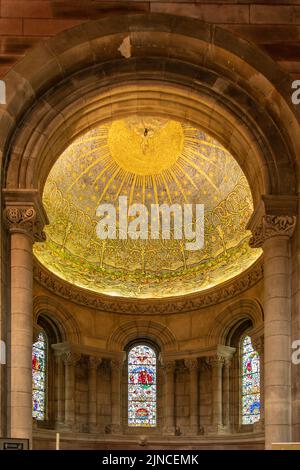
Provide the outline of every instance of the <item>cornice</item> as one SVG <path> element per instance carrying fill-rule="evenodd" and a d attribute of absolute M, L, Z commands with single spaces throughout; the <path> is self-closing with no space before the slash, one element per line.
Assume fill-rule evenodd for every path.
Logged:
<path fill-rule="evenodd" d="M 246 291 L 259 282 L 263 276 L 263 269 L 262 256 L 252 266 L 238 276 L 220 285 L 196 294 L 189 295 L 182 297 L 176 297 L 165 299 L 126 299 L 102 295 L 74 286 L 67 282 L 59 278 L 44 267 L 35 259 L 34 262 L 34 279 L 39 284 L 55 294 L 74 303 L 105 312 L 120 314 L 145 315 L 149 314 L 152 315 L 175 314 L 193 311 L 215 305 L 230 299 Z"/>

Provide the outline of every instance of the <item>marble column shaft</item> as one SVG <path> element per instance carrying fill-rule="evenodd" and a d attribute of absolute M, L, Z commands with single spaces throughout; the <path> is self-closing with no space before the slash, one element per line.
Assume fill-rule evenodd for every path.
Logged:
<path fill-rule="evenodd" d="M 63 414 L 63 380 L 64 376 L 63 371 L 63 364 L 62 355 L 60 354 L 56 354 L 55 356 L 56 370 L 56 425 L 60 426 L 63 422 L 64 417 Z"/>
<path fill-rule="evenodd" d="M 65 366 L 65 423 L 67 427 L 73 428 L 75 424 L 75 384 L 76 386 L 75 379 L 75 367 L 80 358 L 79 354 L 71 352 L 63 354 L 63 359 Z"/>
<path fill-rule="evenodd" d="M 32 286 L 33 282 L 33 258 L 32 249 L 34 241 L 43 241 L 45 236 L 42 230 L 46 217 L 39 218 L 42 211 L 38 212 L 34 203 L 23 202 L 25 192 L 26 197 L 32 196 L 32 191 L 5 191 L 5 201 L 4 220 L 10 234 L 10 311 L 8 357 L 8 436 L 14 438 L 27 438 L 32 444 L 32 354 L 33 332 L 33 310 L 32 306 L 33 298 Z M 35 198 L 37 202 L 36 192 L 34 193 Z"/>
<path fill-rule="evenodd" d="M 293 233 L 296 222 L 296 216 L 264 215 L 254 231 L 249 245 L 255 247 L 262 246 L 264 253 L 264 367 L 265 421 L 265 445 L 267 449 L 271 449 L 274 442 L 291 442 L 291 291 L 290 238 Z"/>
<path fill-rule="evenodd" d="M 97 369 L 101 362 L 101 359 L 93 356 L 89 356 L 88 361 L 88 420 L 89 432 L 95 432 L 97 428 Z"/>
<path fill-rule="evenodd" d="M 189 400 L 190 422 L 190 434 L 197 434 L 199 429 L 199 424 L 198 401 L 198 362 L 197 358 L 194 359 L 189 359 L 185 360 L 185 365 L 189 371 L 189 379 L 190 391 Z"/>
<path fill-rule="evenodd" d="M 232 363 L 231 359 L 226 359 L 224 363 L 224 375 L 223 379 L 224 397 L 224 408 L 223 413 L 224 425 L 228 428 L 226 429 L 230 429 L 231 424 L 230 419 L 230 372 Z"/>
<path fill-rule="evenodd" d="M 224 358 L 216 356 L 210 359 L 211 368 L 212 372 L 212 426 L 216 432 L 221 428 L 223 424 L 222 411 L 222 370 L 224 363 Z"/>
<path fill-rule="evenodd" d="M 119 433 L 121 430 L 121 382 L 123 362 L 120 360 L 112 360 L 110 366 L 111 364 L 111 429 L 112 433 Z"/>
<path fill-rule="evenodd" d="M 175 382 L 174 378 L 175 368 L 175 361 L 169 361 L 163 366 L 164 380 L 164 424 L 163 426 L 165 434 L 174 434 L 175 430 Z"/>

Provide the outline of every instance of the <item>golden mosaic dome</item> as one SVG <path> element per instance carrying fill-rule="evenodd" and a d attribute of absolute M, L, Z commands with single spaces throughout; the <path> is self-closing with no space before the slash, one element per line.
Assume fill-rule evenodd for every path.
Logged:
<path fill-rule="evenodd" d="M 250 188 L 241 169 L 231 154 L 215 140 L 202 131 L 188 124 L 175 120 L 150 117 L 133 116 L 104 124 L 88 132 L 73 142 L 58 159 L 50 172 L 44 189 L 43 200 L 50 222 L 46 229 L 47 241 L 34 246 L 34 252 L 39 261 L 55 274 L 74 285 L 100 293 L 117 296 L 139 298 L 159 298 L 177 296 L 201 291 L 227 280 L 247 269 L 261 254 L 261 250 L 249 249 L 248 244 L 250 234 L 245 228 L 253 209 Z M 204 247 L 193 251 L 186 249 L 185 240 L 143 239 L 101 239 L 97 236 L 96 227 L 99 220 L 96 214 L 98 206 L 105 203 L 117 205 L 119 196 L 127 196 L 128 204 L 141 203 L 150 209 L 152 204 L 204 204 Z"/>

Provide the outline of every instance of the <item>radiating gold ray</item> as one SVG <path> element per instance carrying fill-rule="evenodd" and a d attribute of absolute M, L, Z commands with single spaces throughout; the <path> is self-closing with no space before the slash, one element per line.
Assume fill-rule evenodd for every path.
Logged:
<path fill-rule="evenodd" d="M 183 196 L 186 203 L 188 203 L 188 200 L 187 200 L 185 192 L 181 184 L 176 175 L 172 169 L 169 169 L 170 173 L 172 174 L 173 178 L 178 186 L 178 187 L 180 190 Z"/>
<path fill-rule="evenodd" d="M 189 172 L 184 171 L 184 170 L 181 165 L 180 166 L 178 162 L 177 164 L 176 164 L 174 169 L 177 168 L 178 168 L 178 169 L 189 181 L 196 190 L 198 190 L 199 189 L 188 173 Z"/>
<path fill-rule="evenodd" d="M 96 148 L 92 149 L 93 150 L 87 152 L 83 152 L 83 153 L 77 156 L 76 157 L 78 161 L 84 158 L 85 157 L 90 155 L 96 152 L 99 153 L 99 148 Z M 71 149 L 75 151 L 77 150 L 73 149 Z"/>
<path fill-rule="evenodd" d="M 189 157 L 194 156 L 194 155 L 201 158 L 202 159 L 209 162 L 211 164 L 217 167 L 216 163 L 213 161 L 212 160 L 212 159 L 205 156 L 200 152 L 195 149 L 195 151 L 194 151 L 191 149 L 185 149 L 182 153 L 182 155 Z"/>
<path fill-rule="evenodd" d="M 156 180 L 155 175 L 153 175 L 151 176 L 152 182 L 154 195 L 156 204 L 158 205 L 159 204 L 158 195 Z"/>
<path fill-rule="evenodd" d="M 192 141 L 198 143 L 196 144 L 201 144 L 206 145 L 210 147 L 218 149 L 222 151 L 223 152 L 227 150 L 222 147 L 217 145 L 206 141 L 201 139 L 189 137 L 186 137 L 185 141 Z"/>
<path fill-rule="evenodd" d="M 214 184 L 210 177 L 195 164 L 187 158 L 182 155 L 181 158 L 186 161 L 186 163 L 192 167 L 197 170 L 197 172 L 204 176 L 207 181 L 211 184 L 216 191 L 218 191 L 218 187 Z"/>
<path fill-rule="evenodd" d="M 121 192 L 125 182 L 127 175 L 124 171 L 123 169 L 121 173 L 123 172 L 124 173 L 123 177 L 121 181 L 121 183 L 117 192 L 114 198 L 115 202 L 117 200 Z"/>
<path fill-rule="evenodd" d="M 137 176 L 138 175 L 134 175 L 133 180 L 131 184 L 131 187 L 129 199 L 129 204 L 131 205 L 133 201 L 133 195 L 135 187 Z"/>
<path fill-rule="evenodd" d="M 146 179 L 147 178 L 143 177 L 142 182 L 142 203 L 145 204 L 145 189 Z"/>
<path fill-rule="evenodd" d="M 171 195 L 166 179 L 164 174 L 161 174 L 162 179 L 167 193 L 170 204 L 172 204 L 172 199 Z"/>
<path fill-rule="evenodd" d="M 93 162 L 89 165 L 88 166 L 85 170 L 78 175 L 78 176 L 72 183 L 67 190 L 68 193 L 76 183 L 86 174 L 96 165 L 103 160 L 103 156 L 102 155 Z"/>
<path fill-rule="evenodd" d="M 121 172 L 121 168 L 119 167 L 118 166 L 112 175 L 109 180 L 106 184 L 103 190 L 100 198 L 97 203 L 97 207 L 101 202 L 105 194 L 114 178 L 118 175 L 117 174 Z"/>
<path fill-rule="evenodd" d="M 108 161 L 108 162 L 105 166 L 93 181 L 93 185 L 95 185 L 99 179 L 103 176 L 105 172 L 112 168 L 112 169 L 117 167 L 116 163 L 113 161 Z"/>

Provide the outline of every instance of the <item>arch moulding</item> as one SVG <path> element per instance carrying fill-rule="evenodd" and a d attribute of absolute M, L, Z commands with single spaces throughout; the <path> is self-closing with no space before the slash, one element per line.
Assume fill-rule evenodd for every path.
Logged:
<path fill-rule="evenodd" d="M 55 161 L 68 144 L 77 136 L 103 121 L 134 113 L 154 113 L 184 119 L 202 128 L 222 143 L 239 162 L 249 181 L 256 206 L 262 194 L 295 194 L 297 184 L 295 170 L 297 163 L 296 154 L 300 155 L 299 128 L 299 112 L 290 101 L 291 78 L 259 49 L 248 42 L 218 27 L 187 18 L 158 14 L 130 14 L 89 22 L 64 32 L 36 47 L 9 71 L 5 78 L 7 90 L 7 106 L 1 110 L 0 151 L 4 158 L 4 174 L 3 187 L 11 189 L 37 189 L 42 192 L 46 177 Z M 119 49 L 124 39 L 130 37 L 130 57 L 123 57 Z"/>
<path fill-rule="evenodd" d="M 80 331 L 76 321 L 72 315 L 58 302 L 56 302 L 53 298 L 49 298 L 46 296 L 36 296 L 33 300 L 33 323 L 37 325 L 39 316 L 42 315 L 51 319 L 58 329 L 60 333 L 62 338 L 62 342 L 67 342 L 71 344 L 81 344 L 80 335 Z"/>

